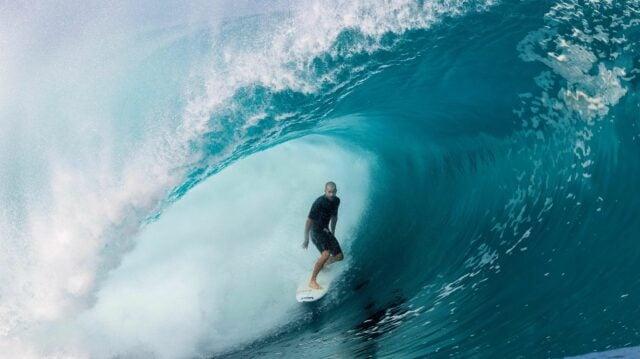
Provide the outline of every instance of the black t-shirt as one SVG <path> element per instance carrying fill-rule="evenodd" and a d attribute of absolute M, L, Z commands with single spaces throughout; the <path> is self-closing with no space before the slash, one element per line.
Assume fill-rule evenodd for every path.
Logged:
<path fill-rule="evenodd" d="M 328 228 L 329 223 L 332 216 L 337 216 L 340 200 L 336 195 L 333 200 L 329 200 L 324 194 L 316 199 L 311 207 L 308 217 L 313 220 L 312 230 L 317 231 L 321 231 L 325 228 Z"/>

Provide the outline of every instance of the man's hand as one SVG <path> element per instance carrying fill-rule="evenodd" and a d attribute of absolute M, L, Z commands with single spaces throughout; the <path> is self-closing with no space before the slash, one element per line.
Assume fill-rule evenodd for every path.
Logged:
<path fill-rule="evenodd" d="M 311 227 L 313 223 L 313 220 L 309 218 L 308 217 L 305 223 L 304 238 L 304 240 L 302 246 L 303 249 L 307 249 L 308 248 L 309 238 L 309 234 Z"/>

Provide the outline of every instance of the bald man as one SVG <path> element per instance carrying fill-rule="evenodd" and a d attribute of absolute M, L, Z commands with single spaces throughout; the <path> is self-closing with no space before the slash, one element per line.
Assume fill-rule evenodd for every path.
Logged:
<path fill-rule="evenodd" d="M 316 280 L 318 274 L 325 264 L 329 264 L 343 259 L 343 254 L 339 244 L 335 236 L 335 229 L 338 217 L 338 208 L 340 204 L 340 199 L 336 196 L 337 188 L 335 182 L 327 182 L 325 185 L 325 193 L 316 199 L 311 207 L 305 226 L 303 248 L 308 249 L 309 235 L 311 232 L 311 238 L 314 244 L 321 254 L 314 267 L 311 278 L 309 282 L 309 287 L 315 289 L 322 289 Z"/>

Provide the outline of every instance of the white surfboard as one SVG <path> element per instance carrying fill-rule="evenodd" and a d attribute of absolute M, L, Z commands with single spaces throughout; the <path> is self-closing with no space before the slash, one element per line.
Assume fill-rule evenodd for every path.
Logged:
<path fill-rule="evenodd" d="M 330 287 L 331 283 L 333 279 L 333 276 L 327 268 L 323 268 L 323 269 L 319 274 L 317 278 L 317 282 L 321 287 L 321 289 L 313 289 L 308 286 L 309 280 L 309 274 L 306 274 L 306 277 L 300 283 L 297 289 L 296 294 L 296 298 L 298 302 L 311 302 L 316 301 L 320 299 L 326 294 Z"/>

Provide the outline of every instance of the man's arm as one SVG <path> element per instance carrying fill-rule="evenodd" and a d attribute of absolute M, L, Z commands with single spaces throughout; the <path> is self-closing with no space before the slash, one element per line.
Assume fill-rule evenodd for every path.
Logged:
<path fill-rule="evenodd" d="M 335 230 L 336 224 L 338 219 L 337 214 L 333 216 L 332 216 L 330 220 L 330 228 L 331 232 L 335 237 Z"/>
<path fill-rule="evenodd" d="M 309 232 L 313 222 L 313 220 L 309 218 L 307 218 L 307 220 L 305 224 L 304 235 L 304 241 L 302 246 L 305 250 L 308 246 L 309 238 Z"/>

